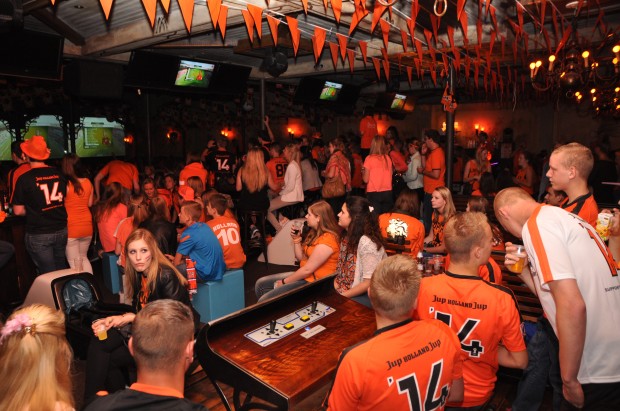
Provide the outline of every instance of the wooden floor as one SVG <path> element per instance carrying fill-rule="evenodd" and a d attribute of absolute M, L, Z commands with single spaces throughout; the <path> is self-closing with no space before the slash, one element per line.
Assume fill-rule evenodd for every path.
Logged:
<path fill-rule="evenodd" d="M 197 403 L 201 403 L 211 411 L 223 411 L 227 409 L 221 401 L 213 386 L 199 367 L 186 382 L 185 397 Z M 246 306 L 256 303 L 256 297 L 254 293 L 254 285 L 257 279 L 265 275 L 294 270 L 297 267 L 269 265 L 268 273 L 264 263 L 256 262 L 256 256 L 250 256 L 244 269 L 245 277 L 245 288 Z M 497 411 L 503 411 L 510 407 L 511 402 L 516 393 L 517 378 L 499 375 L 492 410 Z M 74 363 L 74 389 L 77 409 L 81 409 L 83 402 L 83 395 L 85 362 L 77 360 Z M 310 396 L 299 405 L 295 410 L 308 411 L 322 410 L 321 405 L 329 388 L 329 383 Z M 102 281 L 100 263 L 93 263 L 95 276 L 104 294 L 104 301 L 115 302 L 113 295 L 106 291 Z M 547 389 L 545 401 L 540 411 L 551 411 L 551 401 L 550 390 Z M 231 387 L 221 385 L 224 392 L 232 408 L 233 404 L 233 391 Z"/>

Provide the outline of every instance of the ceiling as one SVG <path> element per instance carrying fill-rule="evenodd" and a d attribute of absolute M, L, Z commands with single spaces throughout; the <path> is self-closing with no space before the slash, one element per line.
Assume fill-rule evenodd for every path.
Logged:
<path fill-rule="evenodd" d="M 342 0 L 342 14 L 338 25 L 330 1 L 326 10 L 323 0 L 307 0 L 308 10 L 306 14 L 301 0 L 284 1 L 274 0 L 222 0 L 228 8 L 225 37 L 212 24 L 206 0 L 195 1 L 190 33 L 186 28 L 177 1 L 172 0 L 167 15 L 159 1 L 153 29 L 141 0 L 114 0 L 108 21 L 98 0 L 57 0 L 54 6 L 47 0 L 23 0 L 24 24 L 26 28 L 59 34 L 65 37 L 65 57 L 126 62 L 132 50 L 141 49 L 173 54 L 179 56 L 225 62 L 252 67 L 251 78 L 291 84 L 301 77 L 311 75 L 327 75 L 336 81 L 340 78 L 347 82 L 365 86 L 368 92 L 385 87 L 385 81 L 379 83 L 370 57 L 383 59 L 387 56 L 391 64 L 391 76 L 408 85 L 406 66 L 416 67 L 416 59 L 420 59 L 407 26 L 407 18 L 411 16 L 412 0 L 393 0 L 391 17 L 387 10 L 380 18 L 390 22 L 389 42 L 385 48 L 380 24 L 371 32 L 376 0 Z M 499 68 L 498 76 L 505 76 L 508 70 L 529 73 L 528 63 L 537 55 L 549 55 L 548 50 L 556 47 L 562 36 L 562 28 L 570 26 L 579 0 L 570 5 L 568 0 L 546 0 L 544 27 L 550 39 L 550 46 L 546 45 L 544 31 L 540 28 L 542 0 L 489 0 L 497 21 L 495 25 L 486 3 L 469 0 L 465 1 L 464 13 L 468 16 L 467 43 L 456 17 L 456 9 L 461 0 L 447 0 L 447 12 L 440 24 L 436 41 L 431 40 L 437 53 L 434 67 L 440 78 L 443 67 L 442 54 L 453 56 L 445 24 L 455 25 L 454 36 L 455 50 L 460 56 L 462 69 L 467 55 L 481 65 L 481 71 Z M 603 42 L 620 43 L 620 0 L 583 0 L 576 22 L 580 40 L 595 46 Z M 288 55 L 289 69 L 276 79 L 259 69 L 266 49 L 273 44 L 266 14 L 282 19 L 286 16 L 296 17 L 301 34 L 301 41 L 297 57 L 293 55 L 290 36 L 284 20 L 280 25 L 279 45 Z M 426 70 L 425 81 L 418 81 L 417 69 L 413 67 L 413 83 L 409 87 L 416 89 L 434 86 L 428 73 L 433 66 L 423 26 L 432 32 L 429 17 L 433 12 L 434 0 L 420 0 L 420 6 L 414 35 L 423 47 L 422 69 Z M 348 49 L 355 49 L 355 62 L 352 73 L 347 59 L 340 60 L 335 70 L 327 42 L 317 64 L 313 55 L 311 38 L 316 26 L 327 30 L 326 41 L 337 43 L 336 33 L 348 36 Z M 262 39 L 250 42 L 242 13 L 249 3 L 263 8 Z M 349 29 L 357 3 L 370 12 L 349 36 Z M 368 61 L 363 63 L 358 41 L 368 42 Z M 408 34 L 407 53 L 403 47 L 401 30 Z M 554 34 L 554 20 L 559 28 L 558 36 Z M 513 42 L 518 52 L 517 60 L 513 54 Z M 478 30 L 482 33 L 479 47 Z M 523 36 L 515 36 L 522 28 Z"/>

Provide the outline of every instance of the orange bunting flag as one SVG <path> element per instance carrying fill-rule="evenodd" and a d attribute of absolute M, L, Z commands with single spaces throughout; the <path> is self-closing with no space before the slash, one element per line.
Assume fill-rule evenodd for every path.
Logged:
<path fill-rule="evenodd" d="M 143 6 L 151 24 L 152 29 L 154 26 L 154 19 L 155 21 L 156 12 L 157 0 L 142 0 L 142 2 Z"/>
<path fill-rule="evenodd" d="M 323 0 L 324 7 L 325 11 L 327 11 L 328 5 L 328 0 Z"/>
<path fill-rule="evenodd" d="M 420 7 L 419 2 L 418 0 L 414 0 L 412 1 L 411 14 L 412 25 L 415 29 L 415 24 Z M 411 32 L 411 27 L 410 30 Z"/>
<path fill-rule="evenodd" d="M 466 0 L 457 0 L 457 20 L 461 20 L 460 19 L 465 7 Z"/>
<path fill-rule="evenodd" d="M 427 45 L 428 50 L 432 49 L 431 48 L 432 33 L 429 30 L 425 29 L 423 30 Z"/>
<path fill-rule="evenodd" d="M 367 59 L 367 42 L 365 41 L 359 41 L 359 43 L 358 44 L 362 55 L 362 59 L 365 66 L 366 65 Z"/>
<path fill-rule="evenodd" d="M 209 11 L 209 12 L 214 29 L 218 28 L 217 27 L 221 5 L 221 0 L 207 0 L 207 4 Z M 248 31 L 250 31 L 250 27 L 248 27 Z M 244 18 L 245 20 L 245 15 Z M 247 20 L 246 23 L 247 25 Z"/>
<path fill-rule="evenodd" d="M 280 20 L 268 14 L 267 15 L 267 20 L 273 40 L 274 46 L 277 46 L 278 40 L 278 25 L 280 24 Z"/>
<path fill-rule="evenodd" d="M 578 3 L 577 8 L 575 12 L 575 16 L 578 16 L 580 12 L 581 8 L 583 5 L 584 0 L 578 0 Z"/>
<path fill-rule="evenodd" d="M 335 19 L 338 24 L 340 23 L 341 12 L 342 10 L 342 0 L 331 0 L 332 11 L 333 11 Z"/>
<path fill-rule="evenodd" d="M 297 54 L 300 41 L 301 32 L 298 28 L 298 22 L 296 18 L 290 16 L 286 16 L 287 21 L 291 35 L 293 45 L 294 53 L 295 57 Z"/>
<path fill-rule="evenodd" d="M 263 9 L 260 7 L 256 6 L 252 4 L 247 4 L 247 8 L 252 17 L 254 25 L 256 29 L 259 39 L 263 38 L 262 37 L 262 13 Z"/>
<path fill-rule="evenodd" d="M 435 15 L 434 13 L 430 13 L 429 15 L 433 32 L 433 35 L 435 40 L 435 44 L 437 44 L 439 38 L 438 35 L 438 29 L 440 21 L 440 18 Z"/>
<path fill-rule="evenodd" d="M 347 48 L 346 50 L 347 45 L 348 37 L 342 34 L 338 33 L 337 32 L 336 36 L 338 40 L 338 44 L 340 49 L 340 55 L 343 60 L 344 61 L 346 53 Z"/>
<path fill-rule="evenodd" d="M 338 67 L 338 44 L 330 42 L 328 42 L 333 64 L 335 71 Z"/>
<path fill-rule="evenodd" d="M 557 45 L 559 38 L 558 22 L 557 21 L 556 9 L 555 7 L 551 7 L 552 15 L 552 20 L 554 31 L 554 37 L 557 47 Z"/>
<path fill-rule="evenodd" d="M 380 19 L 380 23 L 382 34 L 385 49 L 386 48 L 388 48 L 389 40 L 389 36 L 390 26 L 389 22 L 384 19 Z"/>
<path fill-rule="evenodd" d="M 308 0 L 301 0 L 303 6 L 304 12 L 307 16 L 308 12 Z"/>
<path fill-rule="evenodd" d="M 406 20 L 407 26 L 409 31 L 409 35 L 411 36 L 412 45 L 414 44 L 415 34 L 415 19 L 411 18 Z"/>
<path fill-rule="evenodd" d="M 496 11 L 495 7 L 491 7 L 490 12 L 492 23 L 494 27 L 495 31 L 498 31 Z"/>
<path fill-rule="evenodd" d="M 416 58 L 414 58 L 414 63 L 416 67 L 416 72 L 419 79 L 420 77 L 420 59 Z"/>
<path fill-rule="evenodd" d="M 546 44 L 549 54 L 551 54 L 551 45 L 549 37 L 548 32 L 544 26 L 543 25 L 542 30 L 543 36 L 546 43 Z"/>
<path fill-rule="evenodd" d="M 110 18 L 109 17 L 113 3 L 114 0 L 100 0 L 100 4 L 104 12 L 105 17 L 106 21 Z M 154 24 L 154 14 L 156 13 L 153 13 L 153 21 L 151 24 L 152 28 Z M 52 5 L 54 5 L 56 0 L 52 0 Z M 156 8 L 156 0 L 155 3 L 155 10 Z M 150 14 L 149 17 L 150 19 Z"/>
<path fill-rule="evenodd" d="M 478 45 L 481 46 L 482 44 L 482 22 L 479 18 L 476 22 L 477 37 Z"/>
<path fill-rule="evenodd" d="M 315 26 L 313 38 L 313 49 L 315 58 L 315 62 L 318 62 L 323 50 L 326 36 L 326 30 L 318 26 Z"/>
<path fill-rule="evenodd" d="M 355 64 L 355 51 L 351 49 L 347 49 L 347 53 L 350 69 L 351 73 L 353 73 Z"/>
<path fill-rule="evenodd" d="M 490 10 L 491 0 L 486 0 L 486 14 L 488 15 Z"/>
<path fill-rule="evenodd" d="M 562 39 L 558 45 L 556 50 L 555 55 L 557 56 L 559 52 L 563 47 L 568 39 L 572 31 L 572 27 L 570 26 L 569 26 L 565 29 L 564 34 L 564 35 Z"/>
<path fill-rule="evenodd" d="M 546 0 L 541 0 L 540 13 L 540 19 L 541 17 L 540 23 L 543 28 L 545 23 L 546 5 Z"/>
<path fill-rule="evenodd" d="M 408 44 L 408 38 L 407 31 L 406 31 L 402 29 L 400 30 L 401 34 L 401 39 L 403 47 L 404 52 L 407 53 Z"/>
<path fill-rule="evenodd" d="M 375 58 L 376 57 L 371 57 L 372 62 L 378 79 L 379 80 L 381 79 L 380 70 L 380 63 L 379 59 Z"/>
<path fill-rule="evenodd" d="M 489 54 L 491 54 L 493 53 L 493 49 L 495 41 L 496 41 L 496 37 L 497 33 L 494 31 L 491 32 L 489 50 Z"/>
<path fill-rule="evenodd" d="M 414 39 L 414 43 L 416 51 L 418 54 L 418 58 L 419 58 L 421 62 L 423 58 L 423 54 L 422 43 L 418 39 Z"/>
<path fill-rule="evenodd" d="M 241 11 L 245 22 L 248 33 L 249 39 L 251 43 L 253 42 L 254 28 L 254 23 L 253 18 L 248 10 L 242 9 Z"/>
<path fill-rule="evenodd" d="M 228 7 L 224 5 L 222 5 L 220 9 L 220 12 L 218 18 L 218 24 L 223 40 L 225 37 L 227 25 L 227 19 Z"/>
<path fill-rule="evenodd" d="M 192 0 L 178 0 L 179 7 L 184 20 L 187 31 L 191 33 L 191 24 L 193 19 L 194 1 Z"/>
<path fill-rule="evenodd" d="M 471 62 L 471 58 L 468 56 L 466 56 L 465 59 L 465 75 L 467 79 L 469 79 L 470 73 Z"/>
<path fill-rule="evenodd" d="M 516 2 L 515 6 L 516 6 L 518 22 L 519 23 L 519 27 L 521 34 L 523 31 L 524 22 L 523 19 L 523 6 L 518 2 Z"/>
<path fill-rule="evenodd" d="M 412 77 L 413 67 L 411 66 L 406 66 L 406 70 L 408 82 L 410 87 L 411 87 L 412 83 Z"/>
<path fill-rule="evenodd" d="M 373 13 L 371 25 L 371 34 L 373 33 L 381 17 L 387 8 L 378 2 L 377 3 L 376 1 L 375 6 Z"/>
<path fill-rule="evenodd" d="M 166 14 L 168 14 L 169 13 L 170 1 L 171 0 L 161 0 L 160 2 Z"/>
<path fill-rule="evenodd" d="M 389 61 L 389 56 L 386 49 L 382 47 L 381 52 L 384 60 Z"/>
<path fill-rule="evenodd" d="M 436 69 L 434 65 L 432 65 L 430 69 L 430 73 L 431 77 L 432 80 L 434 85 L 437 86 L 437 74 Z"/>
<path fill-rule="evenodd" d="M 386 76 L 386 80 L 389 81 L 390 77 L 390 62 L 386 60 L 383 60 L 382 62 L 384 70 L 385 76 Z"/>
<path fill-rule="evenodd" d="M 350 37 L 352 33 L 355 29 L 361 20 L 365 18 L 369 13 L 370 12 L 361 6 L 357 7 L 355 13 L 353 13 L 349 29 L 349 35 Z"/>
<path fill-rule="evenodd" d="M 463 42 L 466 49 L 468 46 L 468 31 L 467 33 L 468 27 L 468 20 L 467 13 L 462 13 L 460 19 L 459 18 L 461 25 L 463 36 Z"/>

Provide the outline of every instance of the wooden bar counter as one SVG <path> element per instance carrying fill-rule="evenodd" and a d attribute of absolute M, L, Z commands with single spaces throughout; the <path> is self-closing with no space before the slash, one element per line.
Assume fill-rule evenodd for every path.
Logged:
<path fill-rule="evenodd" d="M 256 305 L 209 323 L 200 333 L 196 348 L 201 365 L 215 386 L 226 407 L 231 409 L 216 383 L 221 382 L 234 388 L 235 409 L 295 409 L 296 404 L 332 380 L 339 356 L 343 349 L 371 337 L 376 329 L 374 311 L 338 294 L 333 288 L 333 277 L 328 277 L 282 296 Z M 335 311 L 266 346 L 261 346 L 244 335 L 273 321 L 301 309 L 315 301 L 327 305 Z M 319 326 L 326 327 L 322 332 L 307 338 L 301 336 L 308 328 L 312 329 Z M 252 395 L 271 403 L 273 407 L 251 403 Z M 239 396 L 242 392 L 247 394 L 246 401 L 242 403 Z"/>
<path fill-rule="evenodd" d="M 25 218 L 16 216 L 7 216 L 4 222 L 0 223 L 0 240 L 6 241 L 12 244 L 15 248 L 15 254 L 5 266 L 0 268 L 0 303 L 5 307 L 13 305 L 18 302 L 23 301 L 30 287 L 36 276 L 34 264 L 25 248 L 24 238 L 25 230 Z"/>

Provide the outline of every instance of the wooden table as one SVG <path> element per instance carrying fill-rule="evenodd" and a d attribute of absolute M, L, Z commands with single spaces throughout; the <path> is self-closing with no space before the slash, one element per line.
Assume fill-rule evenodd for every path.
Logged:
<path fill-rule="evenodd" d="M 372 336 L 376 328 L 374 311 L 339 294 L 333 288 L 333 277 L 328 277 L 275 299 L 250 307 L 222 319 L 209 323 L 200 333 L 196 348 L 201 365 L 215 386 L 227 409 L 232 409 L 216 383 L 220 382 L 234 387 L 234 409 L 292 409 L 303 399 L 333 379 L 335 369 L 342 350 Z M 265 347 L 246 338 L 244 334 L 314 302 L 319 301 L 335 309 L 333 313 L 311 324 L 310 327 L 322 326 L 327 329 L 305 340 L 301 335 L 303 328 Z M 268 406 L 250 402 L 253 395 L 273 404 Z M 244 403 L 239 399 L 242 392 L 247 394 Z"/>

